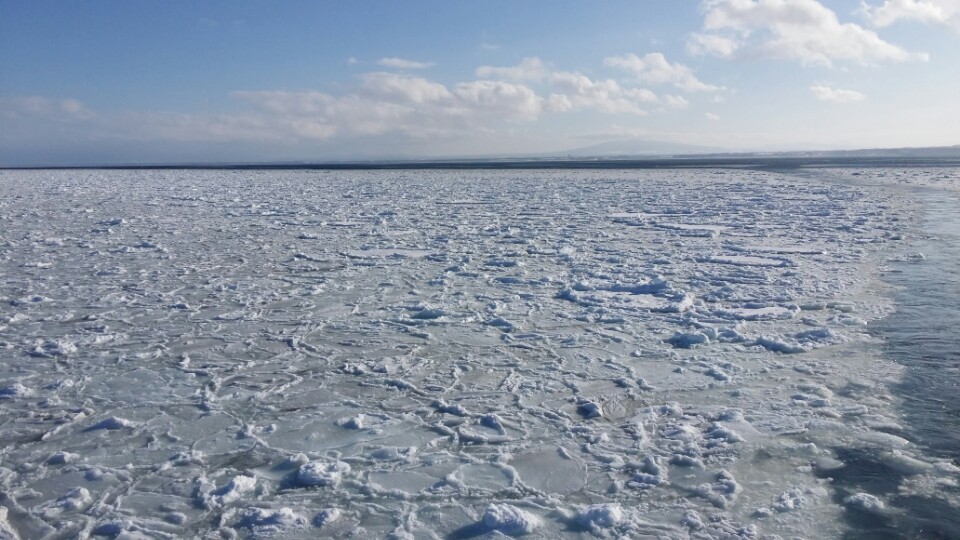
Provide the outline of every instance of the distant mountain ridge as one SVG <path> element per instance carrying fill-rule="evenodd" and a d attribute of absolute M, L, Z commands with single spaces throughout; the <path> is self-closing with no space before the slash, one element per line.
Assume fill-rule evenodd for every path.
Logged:
<path fill-rule="evenodd" d="M 621 157 L 642 156 L 646 157 L 662 155 L 714 154 L 729 152 L 724 148 L 685 144 L 662 141 L 640 140 L 620 140 L 618 141 L 609 141 L 561 152 L 555 152 L 547 155 L 551 157 L 571 157 L 575 158 L 594 157 Z"/>
<path fill-rule="evenodd" d="M 765 156 L 763 155 L 798 157 L 909 157 L 936 158 L 960 158 L 960 144 L 951 146 L 927 147 L 881 148 L 845 150 L 811 151 L 771 152 L 762 152 L 744 153 L 743 155 Z"/>
<path fill-rule="evenodd" d="M 540 157 L 559 158 L 642 158 L 682 156 L 692 157 L 696 156 L 763 157 L 829 157 L 834 158 L 885 157 L 889 158 L 904 157 L 929 158 L 960 158 L 960 145 L 931 147 L 874 148 L 840 150 L 744 151 L 732 151 L 725 148 L 676 143 L 661 141 L 637 140 L 610 141 L 566 151 L 546 154 Z"/>
<path fill-rule="evenodd" d="M 885 148 L 842 150 L 774 151 L 735 152 L 711 147 L 652 141 L 614 141 L 562 152 L 529 154 L 420 158 L 366 159 L 315 161 L 267 161 L 204 163 L 143 163 L 39 166 L 0 166 L 0 169 L 173 169 L 181 168 L 196 169 L 378 169 L 453 168 L 475 169 L 492 168 L 618 168 L 727 167 L 875 166 L 941 166 L 960 167 L 960 145 L 933 147 Z"/>

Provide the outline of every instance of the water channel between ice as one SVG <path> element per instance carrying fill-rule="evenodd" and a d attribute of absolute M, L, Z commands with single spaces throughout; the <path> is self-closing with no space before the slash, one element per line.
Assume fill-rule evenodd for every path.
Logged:
<path fill-rule="evenodd" d="M 960 202 L 956 192 L 925 187 L 910 190 L 923 206 L 920 229 L 910 247 L 916 252 L 894 262 L 884 279 L 894 287 L 895 313 L 873 325 L 874 331 L 883 338 L 885 355 L 904 367 L 902 380 L 892 388 L 901 400 L 902 421 L 908 438 L 929 453 L 960 465 Z M 897 495 L 897 480 L 904 480 L 896 471 L 880 465 L 868 455 L 862 455 L 848 463 L 850 473 L 844 478 L 846 482 L 888 493 L 891 506 L 903 511 L 883 520 L 852 521 L 853 530 L 863 538 L 892 537 L 915 538 L 960 538 L 960 516 L 955 509 L 934 498 L 915 495 Z"/>

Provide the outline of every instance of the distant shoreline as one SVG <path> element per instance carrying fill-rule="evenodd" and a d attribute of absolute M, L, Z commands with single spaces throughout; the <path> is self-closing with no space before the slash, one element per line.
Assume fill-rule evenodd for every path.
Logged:
<path fill-rule="evenodd" d="M 683 168 L 800 169 L 804 168 L 955 167 L 960 166 L 960 157 L 908 156 L 766 156 L 744 155 L 712 155 L 708 156 L 637 158 L 544 159 L 424 160 L 368 161 L 299 163 L 236 163 L 214 164 L 144 164 L 0 167 L 0 170 L 291 170 L 472 170 L 497 169 L 517 170 L 534 169 L 669 169 Z"/>

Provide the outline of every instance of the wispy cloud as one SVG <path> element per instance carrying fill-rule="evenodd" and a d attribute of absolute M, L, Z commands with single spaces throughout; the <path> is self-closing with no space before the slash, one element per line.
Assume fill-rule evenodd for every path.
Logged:
<path fill-rule="evenodd" d="M 682 96 L 676 95 L 664 95 L 663 100 L 666 106 L 673 109 L 686 109 L 689 105 L 689 101 Z"/>
<path fill-rule="evenodd" d="M 395 57 L 388 57 L 378 60 L 377 64 L 384 67 L 405 70 L 411 70 L 426 69 L 435 66 L 436 64 L 432 62 L 425 62 L 409 60 Z"/>
<path fill-rule="evenodd" d="M 72 98 L 60 99 L 53 99 L 39 96 L 14 97 L 12 98 L 0 99 L 0 113 L 6 116 L 35 115 L 61 121 L 84 120 L 92 118 L 95 114 L 78 100 Z"/>
<path fill-rule="evenodd" d="M 857 91 L 840 89 L 836 89 L 826 85 L 815 85 L 810 87 L 810 90 L 818 100 L 836 103 L 844 103 L 857 102 L 866 99 L 865 95 Z"/>
<path fill-rule="evenodd" d="M 694 34 L 688 42 L 688 52 L 730 58 L 741 55 L 780 58 L 798 61 L 806 65 L 832 66 L 838 61 L 871 64 L 884 61 L 925 61 L 929 56 L 925 53 L 908 51 L 879 37 L 875 32 L 853 23 L 841 23 L 835 13 L 816 0 L 705 0 L 700 6 L 704 17 L 702 32 Z"/>
<path fill-rule="evenodd" d="M 496 67 L 487 65 L 478 67 L 475 71 L 476 76 L 482 78 L 488 78 L 512 80 L 517 81 L 532 81 L 543 80 L 549 75 L 551 70 L 547 64 L 537 57 L 526 57 L 518 65 L 506 67 Z"/>

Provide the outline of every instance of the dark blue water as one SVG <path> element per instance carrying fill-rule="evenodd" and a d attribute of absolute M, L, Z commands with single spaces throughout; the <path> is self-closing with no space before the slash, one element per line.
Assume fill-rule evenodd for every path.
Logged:
<path fill-rule="evenodd" d="M 960 466 L 960 200 L 948 192 L 919 188 L 915 193 L 923 205 L 923 220 L 909 248 L 925 256 L 894 263 L 884 279 L 894 287 L 895 313 L 871 326 L 871 330 L 884 340 L 883 354 L 904 367 L 904 377 L 892 390 L 902 401 L 901 416 L 906 438 L 917 444 L 925 455 L 940 457 Z M 883 496 L 891 512 L 882 516 L 846 512 L 850 539 L 920 538 L 929 539 L 960 539 L 960 512 L 940 498 L 900 492 L 903 474 L 886 466 L 877 456 L 861 449 L 836 449 L 838 456 L 846 465 L 842 471 L 831 473 L 836 482 L 838 503 L 846 493 L 861 491 Z M 960 488 L 943 487 L 954 497 L 960 496 Z"/>
<path fill-rule="evenodd" d="M 921 237 L 910 245 L 926 257 L 920 261 L 896 263 L 886 279 L 898 288 L 895 294 L 896 312 L 875 326 L 876 331 L 885 339 L 885 354 L 905 367 L 905 378 L 896 390 L 904 401 L 903 410 L 906 426 L 911 440 L 924 447 L 927 453 L 949 459 L 960 460 L 960 202 L 952 195 L 936 190 L 922 190 L 917 193 L 924 205 L 924 218 Z"/>

